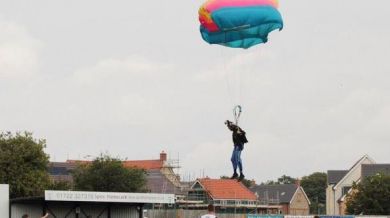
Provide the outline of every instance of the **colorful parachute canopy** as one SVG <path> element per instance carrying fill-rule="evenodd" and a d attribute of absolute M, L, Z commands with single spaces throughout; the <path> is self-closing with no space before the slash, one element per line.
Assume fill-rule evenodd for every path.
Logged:
<path fill-rule="evenodd" d="M 283 21 L 281 15 L 277 9 L 278 5 L 278 0 L 209 0 L 202 4 L 199 10 L 200 31 L 203 39 L 210 44 L 218 44 L 235 48 L 248 48 L 254 45 L 267 42 L 269 33 L 276 29 L 282 30 L 283 26 Z"/>

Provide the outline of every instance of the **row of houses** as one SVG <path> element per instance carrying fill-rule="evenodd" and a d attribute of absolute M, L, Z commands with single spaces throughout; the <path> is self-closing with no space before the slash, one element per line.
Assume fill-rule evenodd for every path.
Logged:
<path fill-rule="evenodd" d="M 310 213 L 310 202 L 304 190 L 300 185 L 299 179 L 296 184 L 282 185 L 256 185 L 253 180 L 250 188 L 246 188 L 243 184 L 239 183 L 235 180 L 230 180 L 206 178 L 201 178 L 189 183 L 184 183 L 180 181 L 180 177 L 172 170 L 176 167 L 168 162 L 166 152 L 161 152 L 159 159 L 145 160 L 131 160 L 123 161 L 124 166 L 136 166 L 147 170 L 147 188 L 152 193 L 174 194 L 176 201 L 175 208 L 198 209 L 204 209 L 209 202 L 213 202 L 219 212 L 233 212 L 267 214 L 279 214 L 306 215 Z M 326 214 L 331 215 L 345 215 L 346 195 L 351 192 L 352 182 L 358 182 L 365 177 L 380 171 L 390 173 L 390 164 L 378 164 L 371 158 L 367 154 L 361 158 L 347 170 L 328 170 L 327 175 L 326 204 Z M 53 181 L 72 181 L 72 177 L 68 170 L 74 169 L 80 161 L 72 160 L 68 160 L 65 162 L 51 162 L 48 170 Z M 149 207 L 156 207 L 159 205 L 149 205 Z"/>
<path fill-rule="evenodd" d="M 147 169 L 147 188 L 151 193 L 174 194 L 176 205 L 169 205 L 164 207 L 181 208 L 191 210 L 204 210 L 209 202 L 213 202 L 218 212 L 227 213 L 247 213 L 270 214 L 280 214 L 307 215 L 310 211 L 310 202 L 298 180 L 296 184 L 284 185 L 257 185 L 252 180 L 252 185 L 249 189 L 235 180 L 204 178 L 199 178 L 192 182 L 181 182 L 179 177 L 174 171 L 174 166 L 167 161 L 167 153 L 161 152 L 158 159 L 146 160 L 131 160 L 123 161 L 124 165 L 129 167 L 134 166 Z M 65 162 L 51 162 L 48 168 L 48 171 L 53 181 L 72 181 L 72 175 L 68 172 L 78 166 L 77 163 L 86 163 L 87 161 L 68 160 Z M 163 205 L 146 205 L 151 209 L 157 208 Z"/>

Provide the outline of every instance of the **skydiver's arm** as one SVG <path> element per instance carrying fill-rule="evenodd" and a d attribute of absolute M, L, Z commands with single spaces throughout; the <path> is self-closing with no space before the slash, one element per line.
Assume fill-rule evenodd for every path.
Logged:
<path fill-rule="evenodd" d="M 47 213 L 42 217 L 40 218 L 47 218 L 49 215 L 49 213 Z"/>

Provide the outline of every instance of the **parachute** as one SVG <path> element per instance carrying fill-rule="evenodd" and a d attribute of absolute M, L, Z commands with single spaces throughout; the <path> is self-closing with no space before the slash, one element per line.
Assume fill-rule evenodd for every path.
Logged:
<path fill-rule="evenodd" d="M 255 63 L 252 57 L 260 57 L 254 52 L 250 48 L 255 45 L 267 42 L 269 33 L 275 30 L 283 30 L 283 21 L 281 15 L 278 10 L 278 0 L 208 0 L 201 5 L 198 12 L 200 24 L 200 32 L 203 40 L 210 44 L 220 45 L 225 48 L 237 51 L 237 49 L 244 51 L 250 50 L 249 53 L 240 54 L 236 52 L 233 57 L 225 61 L 225 70 L 227 82 L 231 100 L 234 107 L 233 112 L 234 117 L 237 125 L 242 111 L 242 107 L 236 103 L 234 94 L 239 94 L 241 99 L 243 87 L 243 81 L 248 81 L 253 83 L 254 79 L 253 75 L 255 70 L 250 68 L 248 74 L 243 71 L 248 70 L 248 66 L 254 65 L 257 68 L 255 64 L 243 64 L 248 61 Z M 239 83 L 237 92 L 233 93 L 234 83 Z M 242 66 L 240 70 L 235 69 L 237 64 L 229 64 L 232 63 L 241 63 Z M 223 51 L 224 59 L 227 52 Z M 238 70 L 241 77 L 237 78 Z M 230 82 L 228 77 L 233 78 Z"/>
<path fill-rule="evenodd" d="M 203 39 L 210 44 L 217 44 L 234 48 L 242 48 L 246 49 L 258 44 L 268 42 L 268 34 L 272 31 L 277 29 L 282 30 L 283 26 L 283 21 L 281 15 L 277 9 L 278 7 L 278 0 L 209 0 L 202 4 L 199 10 L 200 31 Z"/>

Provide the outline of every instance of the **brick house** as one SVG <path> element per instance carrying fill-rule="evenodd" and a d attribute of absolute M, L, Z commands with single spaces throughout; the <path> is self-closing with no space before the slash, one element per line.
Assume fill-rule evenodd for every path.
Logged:
<path fill-rule="evenodd" d="M 185 199 L 182 203 L 182 207 L 187 208 L 206 208 L 208 203 L 213 203 L 218 213 L 230 213 L 234 212 L 239 213 L 265 213 L 271 210 L 278 211 L 281 206 L 275 205 L 264 205 L 259 203 L 257 196 L 242 184 L 235 180 L 225 179 L 211 179 L 207 177 L 195 181 L 189 190 Z"/>
<path fill-rule="evenodd" d="M 123 165 L 127 167 L 136 167 L 146 169 L 147 173 L 147 183 L 146 188 L 152 193 L 156 193 L 175 194 L 183 197 L 184 192 L 180 182 L 180 179 L 175 173 L 173 169 L 177 166 L 172 166 L 167 160 L 167 154 L 163 151 L 161 151 L 159 159 L 143 160 L 130 160 L 122 161 Z M 73 181 L 73 178 L 69 171 L 76 168 L 78 164 L 86 164 L 92 161 L 80 160 L 70 160 L 70 159 L 65 162 L 50 162 L 47 168 L 47 171 L 50 175 L 51 181 Z"/>
<path fill-rule="evenodd" d="M 275 213 L 283 214 L 296 215 L 310 215 L 310 205 L 311 203 L 306 194 L 303 188 L 298 184 L 273 185 L 255 185 L 249 189 L 254 193 L 255 193 L 261 203 L 271 205 L 276 205 L 280 206 L 280 210 Z M 266 213 L 274 213 L 276 212 L 270 211 Z"/>

